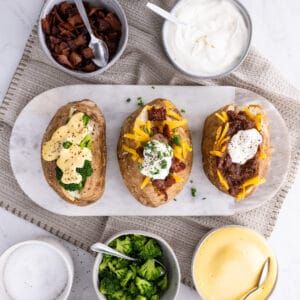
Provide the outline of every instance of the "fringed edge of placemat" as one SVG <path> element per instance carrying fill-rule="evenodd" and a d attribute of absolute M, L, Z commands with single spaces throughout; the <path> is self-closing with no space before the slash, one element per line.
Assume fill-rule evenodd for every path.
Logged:
<path fill-rule="evenodd" d="M 30 59 L 30 55 L 32 50 L 32 46 L 34 42 L 34 37 L 37 33 L 37 25 L 34 25 L 34 26 L 27 41 L 24 49 L 23 54 L 12 79 L 5 96 L 2 103 L 0 107 L 0 118 L 4 117 L 5 113 L 8 109 L 11 100 L 13 99 L 10 97 L 14 96 L 14 91 L 15 91 L 19 81 L 20 81 L 24 71 L 27 66 Z"/>

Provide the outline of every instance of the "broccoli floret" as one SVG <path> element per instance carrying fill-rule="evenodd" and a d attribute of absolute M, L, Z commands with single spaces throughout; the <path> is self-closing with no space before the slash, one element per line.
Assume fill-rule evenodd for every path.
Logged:
<path fill-rule="evenodd" d="M 111 258 L 111 256 L 107 255 L 104 254 L 100 265 L 99 266 L 99 270 L 100 272 L 104 270 L 108 267 L 108 263 L 110 262 Z"/>
<path fill-rule="evenodd" d="M 116 275 L 118 279 L 122 279 L 125 278 L 126 274 L 127 274 L 128 270 L 127 268 L 123 268 L 123 269 L 114 270 L 116 271 L 114 272 Z"/>
<path fill-rule="evenodd" d="M 153 295 L 150 300 L 159 300 L 160 299 L 158 295 Z"/>
<path fill-rule="evenodd" d="M 143 296 L 139 295 L 137 297 L 136 295 L 136 300 L 147 300 L 147 298 Z"/>
<path fill-rule="evenodd" d="M 114 248 L 118 251 L 124 254 L 129 255 L 132 251 L 132 246 L 131 241 L 129 236 L 126 236 L 126 237 L 122 239 L 120 238 L 117 239 Z"/>
<path fill-rule="evenodd" d="M 158 258 L 162 256 L 162 251 L 160 247 L 157 242 L 153 239 L 149 239 L 149 241 L 144 245 L 139 254 L 140 257 L 144 259 L 154 258 Z"/>
<path fill-rule="evenodd" d="M 100 285 L 99 290 L 102 294 L 107 295 L 112 295 L 119 290 L 120 290 L 120 287 L 119 280 L 115 277 L 111 275 L 113 274 L 106 272 L 102 274 L 104 275 L 100 281 Z"/>
<path fill-rule="evenodd" d="M 125 292 L 121 290 L 120 290 L 116 292 L 112 295 L 111 294 L 111 299 L 114 300 L 129 300 L 128 296 L 127 296 L 126 292 Z"/>
<path fill-rule="evenodd" d="M 150 281 L 154 281 L 156 280 L 162 275 L 163 269 L 161 266 L 155 266 L 155 261 L 152 259 L 148 259 L 138 270 L 138 274 L 142 277 Z"/>
<path fill-rule="evenodd" d="M 136 276 L 136 273 L 131 270 L 128 270 L 125 276 L 121 281 L 121 286 L 124 287 L 127 285 L 130 280 L 134 280 Z"/>
<path fill-rule="evenodd" d="M 163 278 L 157 283 L 157 286 L 163 291 L 165 291 L 167 289 L 168 285 L 168 283 L 167 274 L 165 274 Z"/>
<path fill-rule="evenodd" d="M 127 290 L 130 294 L 134 296 L 138 294 L 139 292 L 139 291 L 135 283 L 135 282 L 132 281 L 130 284 L 128 289 Z"/>
<path fill-rule="evenodd" d="M 82 168 L 76 168 L 76 172 L 79 173 L 82 177 L 82 181 L 85 182 L 86 178 L 92 175 L 93 171 L 92 164 L 91 166 L 91 161 L 87 160 L 86 161 L 85 159 L 84 164 Z"/>
<path fill-rule="evenodd" d="M 142 235 L 132 235 L 132 239 L 134 251 L 138 253 L 139 252 L 141 251 L 143 247 L 146 243 L 148 239 L 148 238 Z"/>
<path fill-rule="evenodd" d="M 118 269 L 127 268 L 130 264 L 131 262 L 125 259 L 115 257 L 113 260 L 113 263 L 116 269 Z"/>
<path fill-rule="evenodd" d="M 148 296 L 146 297 L 151 297 L 151 296 L 156 294 L 157 292 L 157 288 L 155 285 L 148 281 L 137 276 L 135 282 L 138 289 L 141 295 Z"/>
<path fill-rule="evenodd" d="M 86 126 L 88 123 L 90 119 L 91 118 L 87 115 L 84 115 L 82 118 L 83 124 Z"/>
<path fill-rule="evenodd" d="M 87 148 L 91 150 L 92 148 L 92 136 L 89 134 L 87 134 L 80 143 L 79 146 L 82 148 Z"/>

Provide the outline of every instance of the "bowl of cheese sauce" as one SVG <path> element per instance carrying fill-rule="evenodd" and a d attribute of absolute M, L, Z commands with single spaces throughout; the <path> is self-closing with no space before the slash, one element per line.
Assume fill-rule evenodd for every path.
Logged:
<path fill-rule="evenodd" d="M 268 273 L 266 279 L 260 288 L 252 294 L 250 299 L 261 300 L 267 299 L 271 293 L 276 283 L 277 277 L 277 261 L 273 252 L 264 237 L 254 231 L 242 226 L 227 226 L 210 232 L 202 239 L 197 247 L 193 257 L 192 270 L 193 281 L 197 291 L 204 300 L 241 300 L 252 290 L 257 287 L 264 263 L 269 256 L 270 261 Z"/>
<path fill-rule="evenodd" d="M 164 23 L 162 35 L 165 50 L 170 60 L 179 70 L 188 75 L 201 78 L 216 78 L 225 76 L 237 68 L 242 63 L 248 52 L 251 43 L 252 35 L 252 24 L 251 19 L 246 9 L 237 0 L 180 0 L 170 12 L 179 20 L 180 24 L 178 25 L 168 21 Z"/>

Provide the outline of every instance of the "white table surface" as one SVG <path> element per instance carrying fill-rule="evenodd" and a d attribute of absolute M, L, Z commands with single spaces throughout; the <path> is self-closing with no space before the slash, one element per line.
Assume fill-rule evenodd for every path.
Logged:
<path fill-rule="evenodd" d="M 254 22 L 254 33 L 253 44 L 265 54 L 296 87 L 300 88 L 300 17 L 300 0 L 255 0 L 242 0 L 241 2 L 248 8 Z M 294 185 L 285 201 L 272 236 L 269 240 L 277 255 L 279 264 L 279 273 L 278 284 L 271 298 L 279 300 L 285 299 L 290 300 L 299 299 L 300 257 L 300 243 L 299 238 L 300 218 L 300 203 L 298 197 L 300 193 L 300 173 L 299 171 Z M 0 103 L 1 103 L 22 53 L 27 38 L 44 1 L 40 0 L 0 0 Z M 7 248 L 17 242 L 49 234 L 37 227 L 5 211 L 0 208 L 0 254 Z M 73 256 L 76 270 L 74 285 L 70 299 L 87 300 L 96 299 L 91 282 L 91 267 L 93 263 L 93 258 L 85 252 L 71 245 L 64 243 L 70 250 Z M 199 299 L 195 292 L 181 284 L 180 294 L 177 300 L 187 300 Z"/>

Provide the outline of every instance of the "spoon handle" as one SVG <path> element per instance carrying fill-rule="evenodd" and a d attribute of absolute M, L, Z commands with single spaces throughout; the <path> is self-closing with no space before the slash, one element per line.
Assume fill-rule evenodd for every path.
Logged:
<path fill-rule="evenodd" d="M 93 35 L 93 32 L 91 27 L 90 24 L 88 17 L 86 13 L 85 7 L 84 6 L 82 0 L 74 0 L 75 3 L 81 17 L 90 35 Z"/>
<path fill-rule="evenodd" d="M 170 13 L 156 5 L 152 3 L 148 2 L 146 5 L 147 7 L 157 14 L 166 19 L 176 24 L 180 24 L 180 23 L 177 18 Z"/>
<path fill-rule="evenodd" d="M 125 255 L 119 252 L 104 244 L 100 243 L 95 243 L 90 247 L 92 251 L 99 252 L 105 254 L 107 254 L 113 256 L 119 257 L 124 259 L 132 261 L 136 261 L 136 259 Z"/>

